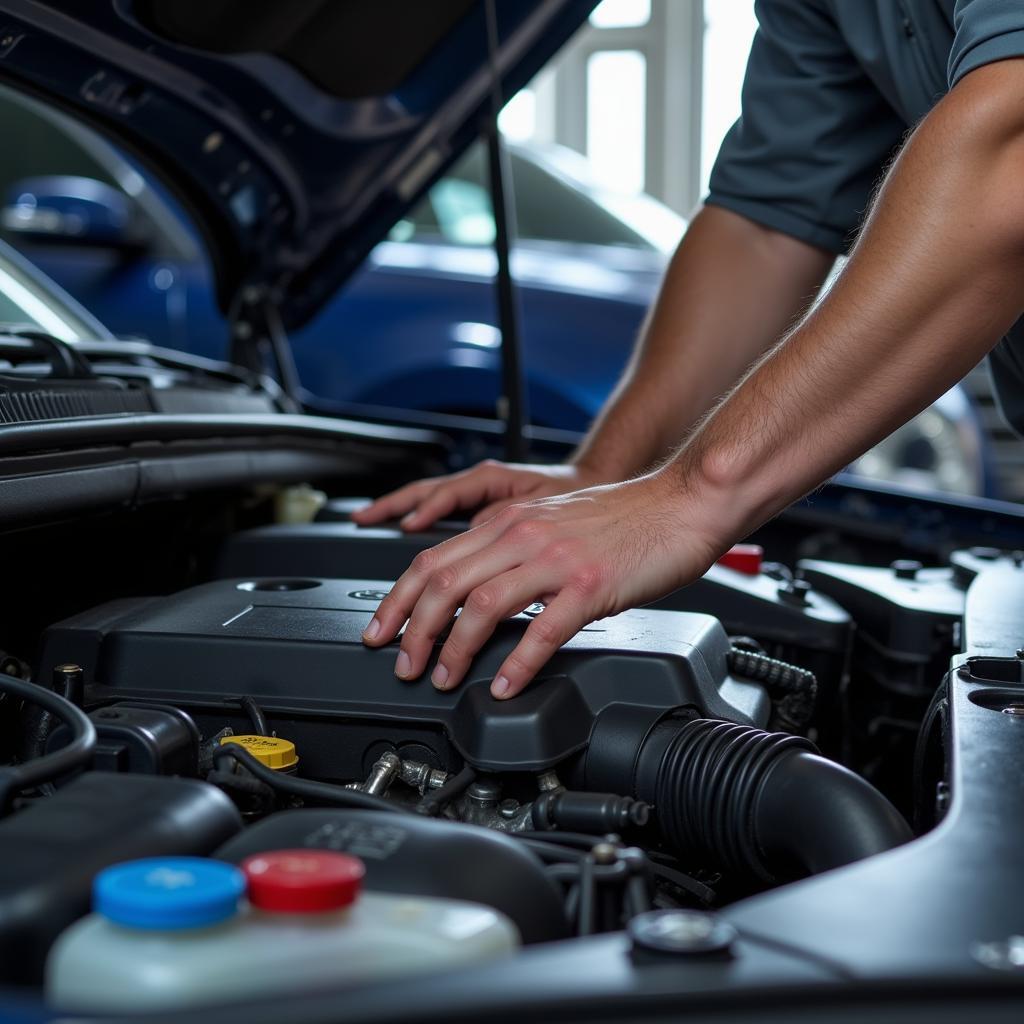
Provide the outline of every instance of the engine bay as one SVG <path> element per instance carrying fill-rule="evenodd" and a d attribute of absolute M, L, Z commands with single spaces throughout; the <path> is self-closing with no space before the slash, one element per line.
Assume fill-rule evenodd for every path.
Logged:
<path fill-rule="evenodd" d="M 280 849 L 339 851 L 362 859 L 367 891 L 485 905 L 512 923 L 525 949 L 566 949 L 582 939 L 629 934 L 635 950 L 659 951 L 650 929 L 717 927 L 752 913 L 765 933 L 765 902 L 916 848 L 913 840 L 947 819 L 957 785 L 948 688 L 957 671 L 973 673 L 982 694 L 969 702 L 1013 726 L 1020 663 L 991 640 L 993 607 L 1015 594 L 1024 559 L 996 548 L 961 549 L 931 569 L 906 558 L 881 566 L 816 558 L 770 563 L 753 547 L 722 560 L 701 581 L 657 603 L 593 623 L 565 646 L 522 696 L 503 703 L 489 697 L 488 682 L 539 607 L 509 618 L 481 652 L 462 687 L 439 693 L 423 678 L 405 683 L 393 675 L 394 648 L 365 648 L 360 633 L 407 558 L 447 531 L 411 538 L 394 529 L 360 530 L 347 521 L 342 501 L 305 524 L 261 524 L 252 516 L 198 548 L 199 530 L 183 541 L 195 552 L 187 572 L 171 575 L 132 572 L 105 587 L 112 599 L 89 605 L 82 579 L 47 607 L 13 619 L 23 628 L 38 620 L 35 652 L 5 636 L 0 707 L 5 757 L 0 825 L 7 863 L 0 879 L 0 982 L 39 992 L 57 936 L 89 911 L 91 882 L 106 867 L 139 857 L 192 854 L 234 864 Z M 799 945 L 805 925 L 785 937 Z"/>

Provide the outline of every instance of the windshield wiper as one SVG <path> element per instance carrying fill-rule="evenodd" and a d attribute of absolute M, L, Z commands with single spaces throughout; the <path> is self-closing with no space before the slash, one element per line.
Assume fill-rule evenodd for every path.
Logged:
<path fill-rule="evenodd" d="M 50 377 L 62 379 L 95 380 L 96 376 L 86 358 L 68 343 L 45 332 L 32 328 L 16 326 L 0 328 L 0 358 L 12 364 L 43 361 L 50 367 Z"/>

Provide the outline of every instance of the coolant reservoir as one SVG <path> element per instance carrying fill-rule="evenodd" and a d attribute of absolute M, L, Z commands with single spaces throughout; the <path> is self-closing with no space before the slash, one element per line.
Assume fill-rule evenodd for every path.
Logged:
<path fill-rule="evenodd" d="M 51 950 L 46 972 L 47 999 L 53 1009 L 65 1012 L 140 1012 L 194 1007 L 231 1000 L 303 992 L 313 986 L 324 988 L 487 961 L 512 954 L 520 941 L 514 924 L 492 909 L 463 901 L 360 892 L 363 864 L 349 855 L 317 850 L 293 850 L 259 854 L 237 866 L 202 858 L 156 858 L 119 864 L 98 874 L 94 887 L 94 912 L 64 931 Z"/>

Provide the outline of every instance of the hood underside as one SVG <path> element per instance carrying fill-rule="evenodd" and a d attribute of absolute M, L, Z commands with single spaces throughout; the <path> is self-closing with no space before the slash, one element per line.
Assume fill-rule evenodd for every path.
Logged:
<path fill-rule="evenodd" d="M 255 292 L 274 302 L 286 327 L 299 327 L 313 315 L 401 216 L 481 131 L 492 115 L 495 84 L 504 99 L 523 86 L 586 18 L 597 0 L 288 0 L 101 0 L 88 4 L 0 0 L 0 80 L 50 101 L 94 125 L 156 173 L 188 207 L 208 244 L 222 309 Z"/>

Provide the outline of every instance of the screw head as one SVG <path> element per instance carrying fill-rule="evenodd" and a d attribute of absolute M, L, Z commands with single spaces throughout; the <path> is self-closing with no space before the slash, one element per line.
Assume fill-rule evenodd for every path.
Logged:
<path fill-rule="evenodd" d="M 809 601 L 809 595 L 813 588 L 809 580 L 797 579 L 787 582 L 779 587 L 777 592 L 779 598 L 789 604 L 797 606 L 806 606 Z"/>
<path fill-rule="evenodd" d="M 509 820 L 515 816 L 519 809 L 519 803 L 513 798 L 505 798 L 499 805 L 499 812 L 502 818 Z"/>
<path fill-rule="evenodd" d="M 678 955 L 703 955 L 728 952 L 737 938 L 736 928 L 711 914 L 695 911 L 670 909 L 649 912 L 638 915 L 629 921 L 628 930 L 635 947 Z"/>
<path fill-rule="evenodd" d="M 1002 553 L 999 548 L 987 546 L 974 546 L 969 549 L 969 554 L 978 559 L 986 561 L 994 561 L 999 559 Z"/>
<path fill-rule="evenodd" d="M 891 563 L 890 567 L 896 578 L 911 580 L 916 579 L 918 572 L 923 569 L 923 565 L 920 561 L 908 559 L 899 559 Z"/>

